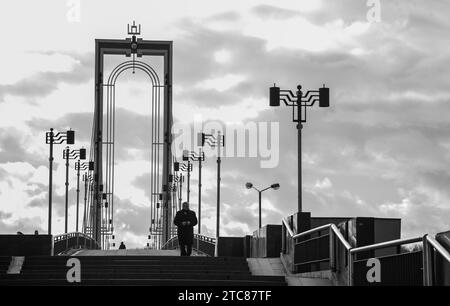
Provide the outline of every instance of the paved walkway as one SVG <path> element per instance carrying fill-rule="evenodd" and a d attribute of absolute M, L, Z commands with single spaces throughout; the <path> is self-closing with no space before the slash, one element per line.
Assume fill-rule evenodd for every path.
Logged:
<path fill-rule="evenodd" d="M 84 250 L 76 251 L 70 255 L 72 256 L 180 256 L 179 250 L 167 250 L 145 249 L 128 249 L 124 250 Z M 194 250 L 191 256 L 198 256 Z"/>

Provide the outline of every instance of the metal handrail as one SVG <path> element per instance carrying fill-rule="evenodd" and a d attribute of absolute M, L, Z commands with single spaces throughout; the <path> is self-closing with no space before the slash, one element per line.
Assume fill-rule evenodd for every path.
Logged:
<path fill-rule="evenodd" d="M 342 234 L 339 230 L 335 224 L 330 224 L 330 228 L 333 232 L 335 236 L 336 235 L 341 243 L 345 247 L 347 251 L 350 251 L 352 248 L 350 244 L 349 244 L 347 240 L 346 241 Z"/>
<path fill-rule="evenodd" d="M 442 247 L 443 246 L 432 237 L 428 235 L 424 235 L 423 240 L 423 286 L 432 286 L 434 281 L 434 277 L 435 269 L 433 269 L 434 256 L 433 256 L 431 250 L 430 245 L 448 262 L 450 263 L 450 253 Z"/>
<path fill-rule="evenodd" d="M 443 257 L 446 261 L 450 263 L 450 254 L 447 250 L 443 248 L 441 244 L 438 242 L 432 237 L 428 235 L 426 235 L 426 238 L 429 244 L 430 243 L 435 249 L 435 250 L 439 252 Z"/>
<path fill-rule="evenodd" d="M 72 233 L 67 233 L 54 236 L 54 241 L 59 241 L 64 240 L 64 239 L 67 235 L 70 239 L 70 237 L 75 237 L 77 236 L 82 237 L 88 239 L 92 239 L 91 237 L 83 233 L 79 232 L 70 232 Z"/>
<path fill-rule="evenodd" d="M 374 250 L 414 243 L 422 242 L 424 250 L 423 253 L 423 273 L 424 285 L 432 285 L 434 280 L 433 275 L 434 271 L 433 266 L 433 260 L 430 246 L 434 248 L 446 261 L 450 263 L 450 253 L 441 244 L 428 234 L 422 237 L 415 237 L 403 239 L 399 239 L 360 247 L 353 248 L 343 236 L 335 224 L 329 224 L 317 227 L 301 233 L 295 234 L 294 233 L 286 219 L 284 217 L 281 221 L 290 237 L 294 241 L 299 238 L 318 232 L 328 229 L 330 230 L 330 266 L 333 270 L 336 261 L 334 251 L 334 237 L 337 237 L 339 242 L 342 244 L 348 253 L 348 285 L 353 286 L 353 273 L 354 255 L 361 252 Z M 283 249 L 283 253 L 286 249 L 284 244 Z M 285 240 L 285 236 L 283 236 L 283 241 Z"/>
<path fill-rule="evenodd" d="M 316 232 L 325 230 L 326 229 L 331 229 L 338 238 L 339 240 L 344 246 L 347 250 L 350 250 L 351 248 L 350 244 L 347 242 L 335 224 L 332 223 L 317 227 L 301 233 L 295 235 L 289 225 L 285 219 L 282 219 L 282 220 L 288 231 L 293 240 L 294 239 L 300 238 L 307 235 L 312 234 Z"/>
<path fill-rule="evenodd" d="M 380 243 L 364 246 L 350 249 L 351 254 L 367 251 L 379 249 L 395 246 L 403 245 L 407 244 L 420 242 L 422 241 L 422 237 L 414 237 L 412 238 L 398 239 Z"/>
<path fill-rule="evenodd" d="M 307 235 L 309 235 L 319 231 L 322 231 L 329 228 L 331 225 L 329 224 L 325 224 L 327 225 L 324 225 L 308 230 L 307 231 L 296 234 L 293 236 L 292 237 L 293 239 L 297 239 Z"/>
<path fill-rule="evenodd" d="M 386 248 L 388 247 L 397 246 L 413 243 L 421 242 L 423 238 L 421 237 L 412 237 L 414 238 L 398 239 L 394 240 L 365 246 L 361 247 L 353 248 L 349 250 L 349 254 L 348 258 L 349 262 L 349 286 L 353 286 L 353 266 L 354 262 L 353 257 L 355 254 L 360 252 Z"/>
<path fill-rule="evenodd" d="M 194 238 L 195 238 L 199 241 L 204 241 L 213 244 L 215 244 L 216 240 L 215 238 L 210 237 L 202 235 L 196 234 L 194 234 Z M 176 236 L 174 236 L 165 243 L 162 247 L 162 249 L 164 249 L 169 245 L 175 240 L 179 238 Z"/>
<path fill-rule="evenodd" d="M 348 252 L 348 256 L 350 256 L 350 250 L 352 249 L 351 245 L 347 242 L 335 224 L 331 223 L 314 228 L 301 233 L 295 234 L 294 233 L 288 223 L 286 219 L 283 218 L 282 221 L 288 232 L 290 236 L 293 240 L 318 232 L 323 231 L 328 229 L 330 233 L 330 255 L 329 259 L 330 263 L 330 267 L 333 269 L 336 261 L 335 257 L 334 246 L 335 242 L 334 237 L 337 237 L 339 242 L 341 243 Z M 350 265 L 348 269 L 347 283 L 350 284 L 350 279 L 352 272 Z"/>
<path fill-rule="evenodd" d="M 293 237 L 294 235 L 294 234 L 287 221 L 286 221 L 283 217 L 282 222 L 285 226 L 287 229 L 290 236 Z"/>
<path fill-rule="evenodd" d="M 72 238 L 77 238 L 77 246 L 82 246 L 78 243 L 80 238 L 84 238 L 85 243 L 84 244 L 85 248 L 86 246 L 86 241 L 90 241 L 89 243 L 92 248 L 92 246 L 93 242 L 96 248 L 100 247 L 99 246 L 97 242 L 91 237 L 81 232 L 69 232 L 71 233 L 66 233 L 54 236 L 53 238 L 52 245 L 52 250 L 51 252 L 53 256 L 56 242 L 57 243 L 65 240 L 66 241 L 66 245 L 65 250 L 66 252 L 69 248 L 69 239 Z"/>

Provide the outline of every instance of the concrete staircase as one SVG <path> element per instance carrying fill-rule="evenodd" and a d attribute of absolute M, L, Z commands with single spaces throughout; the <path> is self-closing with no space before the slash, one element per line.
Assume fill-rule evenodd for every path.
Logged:
<path fill-rule="evenodd" d="M 253 275 L 245 258 L 218 257 L 220 258 L 206 257 L 154 256 L 41 256 L 37 257 L 26 257 L 21 270 L 20 274 L 6 274 L 4 270 L 0 272 L 0 285 L 25 285 L 40 286 L 44 285 L 83 286 L 104 285 L 137 286 L 141 285 L 156 286 L 281 286 L 287 285 L 284 276 L 271 276 Z M 66 275 L 70 268 L 66 266 L 69 258 L 76 258 L 80 260 L 81 266 L 81 283 L 71 283 L 67 281 Z"/>

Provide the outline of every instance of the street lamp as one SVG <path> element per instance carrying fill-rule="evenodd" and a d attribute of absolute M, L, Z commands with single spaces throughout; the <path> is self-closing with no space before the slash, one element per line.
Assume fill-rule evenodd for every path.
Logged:
<path fill-rule="evenodd" d="M 46 144 L 49 144 L 50 149 L 49 158 L 49 200 L 48 223 L 48 235 L 51 235 L 52 229 L 51 231 L 52 223 L 52 193 L 53 159 L 53 144 L 61 144 L 65 142 L 68 144 L 75 144 L 75 131 L 69 130 L 65 132 L 57 132 L 55 133 L 52 127 L 49 132 L 46 132 Z"/>
<path fill-rule="evenodd" d="M 205 155 L 200 146 L 198 155 L 196 152 L 192 151 L 184 150 L 183 153 L 183 160 L 189 162 L 190 160 L 194 161 L 198 161 L 199 169 L 198 193 L 198 233 L 200 236 L 201 232 L 201 200 L 202 178 L 202 162 L 205 161 Z"/>
<path fill-rule="evenodd" d="M 83 176 L 84 188 L 84 208 L 83 221 L 83 225 L 82 230 L 84 234 L 87 234 L 87 226 L 89 222 L 88 220 L 90 219 L 88 217 L 89 213 L 89 209 L 87 205 L 88 195 L 89 192 L 88 189 L 92 183 L 92 175 L 91 175 L 86 172 L 85 172 Z"/>
<path fill-rule="evenodd" d="M 182 196 L 182 184 L 184 180 L 182 173 L 178 174 L 180 175 L 175 175 L 174 177 L 174 181 L 176 184 L 176 189 L 178 192 L 178 210 L 181 210 Z"/>
<path fill-rule="evenodd" d="M 261 218 L 262 204 L 262 192 L 267 191 L 265 190 L 272 189 L 277 190 L 280 188 L 280 184 L 279 183 L 275 183 L 268 187 L 264 189 L 260 190 L 255 187 L 254 186 L 252 183 L 248 182 L 245 185 L 247 189 L 255 189 L 259 194 L 259 228 L 263 227 L 262 226 L 262 221 L 261 223 L 262 216 Z"/>
<path fill-rule="evenodd" d="M 302 144 L 301 135 L 301 131 L 303 127 L 302 123 L 306 123 L 307 107 L 312 107 L 318 100 L 319 104 L 319 107 L 329 107 L 329 89 L 324 86 L 318 90 L 309 90 L 304 94 L 302 91 L 302 86 L 298 84 L 296 95 L 290 90 L 282 90 L 274 84 L 274 86 L 270 88 L 270 106 L 275 107 L 280 106 L 280 101 L 282 101 L 288 106 L 292 106 L 292 112 L 293 122 L 297 122 L 298 140 L 298 212 L 302 212 L 302 169 L 301 142 Z"/>
<path fill-rule="evenodd" d="M 189 204 L 190 200 L 190 173 L 191 173 L 193 169 L 193 165 L 191 163 L 189 159 L 187 164 L 182 163 L 178 163 L 178 168 L 180 171 L 187 172 L 187 201 Z"/>
<path fill-rule="evenodd" d="M 82 160 L 86 159 L 86 149 L 82 148 L 78 150 L 72 150 L 67 146 L 63 152 L 63 159 L 67 160 L 65 165 L 66 167 L 65 198 L 65 233 L 68 233 L 68 190 L 69 184 L 68 180 L 69 174 L 69 159 L 77 159 L 77 158 Z"/>
<path fill-rule="evenodd" d="M 225 146 L 225 136 L 220 134 L 222 133 L 219 130 L 217 134 L 219 135 L 215 136 L 211 134 L 199 133 L 198 136 L 198 145 L 202 147 L 206 144 L 213 148 L 217 146 L 217 202 L 216 233 L 215 256 L 216 258 L 218 255 L 218 250 L 220 231 L 220 184 L 221 180 L 220 171 L 221 161 L 220 148 Z"/>
<path fill-rule="evenodd" d="M 93 171 L 94 169 L 94 162 L 85 162 L 81 163 L 79 158 L 79 160 L 75 163 L 75 170 L 77 170 L 77 187 L 76 191 L 77 195 L 76 217 L 76 232 L 78 232 L 79 218 L 79 195 L 80 191 L 79 187 L 80 183 L 80 170 L 86 171 L 85 170 Z"/>

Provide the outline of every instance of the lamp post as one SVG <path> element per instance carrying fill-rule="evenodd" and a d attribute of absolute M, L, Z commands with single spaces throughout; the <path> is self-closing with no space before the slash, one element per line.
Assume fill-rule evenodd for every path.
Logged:
<path fill-rule="evenodd" d="M 302 140 L 301 131 L 303 127 L 302 123 L 306 123 L 307 107 L 312 107 L 318 100 L 319 104 L 319 107 L 329 107 L 329 88 L 326 88 L 325 85 L 317 90 L 309 90 L 304 94 L 302 91 L 302 86 L 298 84 L 296 95 L 290 90 L 282 90 L 274 84 L 274 86 L 270 88 L 270 106 L 276 107 L 280 106 L 280 101 L 282 101 L 288 106 L 292 106 L 292 112 L 293 122 L 297 122 L 298 144 L 298 212 L 302 212 L 302 160 L 301 151 Z"/>
<path fill-rule="evenodd" d="M 202 178 L 202 163 L 205 159 L 204 151 L 203 153 L 201 146 L 199 149 L 199 153 L 197 154 L 196 152 L 192 151 L 184 150 L 183 153 L 183 160 L 188 161 L 192 160 L 193 161 L 198 161 L 199 174 L 198 189 L 198 233 L 200 236 L 201 232 L 201 200 Z"/>
<path fill-rule="evenodd" d="M 78 159 L 82 160 L 86 159 L 86 149 L 82 148 L 78 150 L 72 150 L 67 146 L 63 152 L 63 157 L 66 161 L 66 167 L 65 198 L 65 233 L 68 233 L 68 190 L 69 184 L 68 180 L 69 174 L 69 160 L 72 159 Z M 78 205 L 79 203 L 77 201 L 77 221 L 78 219 Z M 78 180 L 78 185 L 79 183 L 79 178 Z M 76 188 L 79 189 L 79 186 Z"/>
<path fill-rule="evenodd" d="M 193 168 L 193 167 L 192 163 L 188 160 L 188 163 L 180 163 L 176 162 L 174 163 L 176 168 L 180 170 L 180 171 L 187 172 L 187 201 L 189 204 L 190 198 L 190 173 L 192 172 Z M 179 165 L 176 165 L 177 164 Z"/>
<path fill-rule="evenodd" d="M 216 147 L 217 149 L 217 206 L 216 211 L 217 209 L 216 224 L 216 236 L 215 253 L 215 257 L 219 256 L 218 255 L 218 249 L 220 233 L 220 186 L 221 178 L 220 174 L 221 166 L 221 161 L 220 148 L 225 146 L 225 136 L 221 134 L 219 130 L 217 136 L 211 134 L 199 133 L 198 136 L 198 143 L 202 148 L 206 144 L 213 148 Z"/>
<path fill-rule="evenodd" d="M 88 209 L 87 205 L 88 195 L 88 187 L 89 185 L 92 181 L 92 176 L 86 172 L 83 174 L 84 190 L 84 207 L 82 232 L 85 234 L 87 234 L 87 228 L 86 230 L 88 219 Z"/>
<path fill-rule="evenodd" d="M 179 200 L 178 207 L 179 205 L 178 210 L 181 210 L 182 202 L 182 184 L 184 180 L 183 174 L 181 172 L 180 168 L 180 163 L 178 162 L 174 162 L 174 169 L 175 173 L 176 173 L 180 172 L 180 174 L 179 175 L 175 174 L 175 178 L 174 179 L 176 183 L 177 181 L 178 187 L 178 197 L 179 195 L 178 202 Z"/>
<path fill-rule="evenodd" d="M 48 235 L 51 235 L 52 231 L 52 188 L 53 166 L 53 144 L 61 144 L 65 142 L 70 145 L 70 144 L 74 144 L 75 140 L 75 131 L 69 130 L 65 132 L 57 132 L 55 133 L 52 127 L 49 132 L 46 132 L 46 144 L 49 144 L 50 149 L 49 158 L 49 194 L 48 196 L 49 200 L 48 223 Z"/>
<path fill-rule="evenodd" d="M 272 189 L 277 190 L 280 188 L 280 184 L 279 183 L 275 183 L 268 187 L 264 189 L 260 190 L 255 187 L 254 186 L 252 183 L 248 182 L 245 185 L 247 189 L 255 189 L 259 194 L 259 227 L 257 228 L 261 228 L 262 226 L 262 192 L 267 191 L 265 190 Z"/>
<path fill-rule="evenodd" d="M 80 172 L 81 170 L 85 171 L 86 170 L 93 171 L 94 169 L 94 163 L 92 162 L 85 162 L 81 163 L 80 158 L 75 164 L 75 169 L 77 172 L 77 187 L 76 191 L 77 195 L 76 222 L 76 232 L 78 232 L 79 220 L 79 195 L 80 191 L 79 187 L 80 183 Z M 85 201 L 86 199 L 86 193 L 85 195 Z"/>

